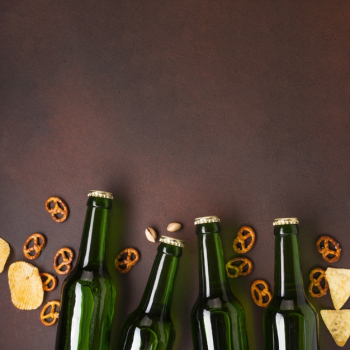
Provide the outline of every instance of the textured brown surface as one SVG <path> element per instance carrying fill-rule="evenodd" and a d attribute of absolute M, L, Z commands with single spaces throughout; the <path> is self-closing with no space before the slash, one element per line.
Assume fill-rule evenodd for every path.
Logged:
<path fill-rule="evenodd" d="M 175 289 L 173 317 L 177 330 L 175 350 L 191 349 L 189 313 L 197 294 L 197 251 L 192 219 L 198 216 L 217 215 L 222 218 L 223 238 L 226 261 L 236 256 L 232 248 L 233 237 L 242 225 L 251 225 L 257 233 L 257 244 L 247 255 L 256 266 L 250 276 L 230 280 L 231 287 L 247 311 L 250 349 L 262 350 L 262 318 L 264 310 L 254 305 L 249 293 L 252 280 L 262 278 L 273 284 L 273 246 L 272 221 L 275 217 L 296 216 L 300 219 L 300 245 L 305 284 L 312 268 L 328 266 L 315 248 L 316 239 L 323 234 L 330 235 L 340 243 L 344 253 L 334 267 L 350 267 L 349 240 L 350 194 L 349 180 L 350 166 L 350 84 L 350 1 L 205 0 L 179 1 L 101 1 L 1 0 L 0 5 L 0 235 L 12 246 L 9 261 L 0 278 L 0 348 L 48 350 L 55 336 L 56 326 L 47 329 L 39 321 L 39 311 L 19 311 L 11 303 L 7 279 L 8 263 L 24 259 L 21 247 L 28 235 L 38 231 L 47 237 L 47 246 L 35 263 L 41 272 L 54 273 L 52 259 L 58 249 L 65 245 L 78 252 L 85 213 L 86 194 L 91 188 L 112 191 L 115 196 L 109 248 L 110 266 L 121 249 L 132 246 L 141 251 L 141 261 L 127 274 L 122 276 L 114 271 L 118 292 L 113 338 L 114 344 L 124 317 L 138 305 L 156 252 L 156 245 L 146 240 L 144 232 L 149 225 L 165 235 L 168 222 L 179 221 L 184 228 L 173 235 L 187 242 Z M 58 196 L 68 203 L 70 215 L 65 223 L 55 223 L 43 207 L 48 196 Z M 334 350 L 336 346 L 321 319 L 321 350 Z M 332 306 L 329 295 L 313 302 L 318 310 Z M 63 279 L 60 275 L 58 289 L 45 295 L 45 302 L 58 298 Z"/>

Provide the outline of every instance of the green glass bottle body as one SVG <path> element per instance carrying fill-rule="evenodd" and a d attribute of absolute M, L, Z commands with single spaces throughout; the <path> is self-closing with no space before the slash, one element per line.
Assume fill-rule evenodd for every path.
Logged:
<path fill-rule="evenodd" d="M 281 225 L 275 225 L 274 231 L 275 239 L 275 275 L 274 294 L 272 299 L 265 311 L 264 316 L 264 334 L 265 350 L 319 350 L 318 337 L 318 316 L 314 308 L 307 298 L 304 291 L 300 262 L 298 242 L 298 228 L 297 224 L 283 224 Z"/>
<path fill-rule="evenodd" d="M 157 254 L 142 298 L 138 308 L 127 317 L 123 324 L 120 335 L 117 350 L 172 350 L 175 339 L 175 329 L 172 321 L 170 312 L 173 293 L 173 287 L 179 263 L 179 259 L 182 255 L 182 247 L 162 242 L 159 246 Z"/>
<path fill-rule="evenodd" d="M 81 243 L 78 260 L 74 268 L 64 281 L 61 292 L 61 305 L 56 340 L 55 350 L 108 350 L 109 346 L 112 320 L 114 311 L 115 294 L 115 288 L 106 264 L 105 257 L 109 213 L 112 206 L 112 199 L 90 196 L 87 203 L 87 210 Z"/>
<path fill-rule="evenodd" d="M 199 296 L 192 310 L 191 319 L 193 346 L 194 350 L 248 350 L 248 345 L 245 313 L 243 307 L 231 291 L 228 284 L 225 268 L 223 252 L 220 234 L 220 227 L 218 222 L 210 222 L 196 225 L 196 231 L 198 243 L 199 263 Z"/>

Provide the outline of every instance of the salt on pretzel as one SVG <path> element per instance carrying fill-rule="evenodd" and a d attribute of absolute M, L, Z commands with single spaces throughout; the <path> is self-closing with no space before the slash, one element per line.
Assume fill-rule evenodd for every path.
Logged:
<path fill-rule="evenodd" d="M 26 258 L 32 260 L 38 258 L 41 252 L 44 248 L 46 244 L 46 240 L 44 236 L 42 234 L 38 233 L 34 233 L 28 237 L 23 246 L 23 252 Z M 34 242 L 33 246 L 29 247 L 27 246 L 32 242 L 30 241 L 34 241 Z M 33 255 L 29 254 L 34 251 L 36 253 Z M 41 243 L 39 243 L 39 238 L 41 241 Z"/>
<path fill-rule="evenodd" d="M 117 270 L 121 273 L 125 273 L 129 272 L 134 265 L 138 262 L 139 258 L 139 254 L 137 250 L 132 248 L 126 248 L 119 253 L 115 260 L 115 266 Z M 126 259 L 121 258 L 124 254 L 128 254 L 127 255 Z M 133 260 L 132 258 L 133 254 L 135 256 Z"/>
<path fill-rule="evenodd" d="M 338 243 L 332 238 L 328 236 L 321 236 L 317 241 L 316 243 L 316 247 L 319 253 L 322 254 L 323 259 L 329 263 L 333 263 L 339 260 L 341 253 L 341 249 Z M 329 246 L 329 242 L 330 242 L 334 245 L 335 249 L 335 250 L 331 249 Z M 334 257 L 329 257 L 330 255 L 334 255 Z M 322 241 L 323 243 L 323 248 L 322 245 Z"/>
<path fill-rule="evenodd" d="M 48 198 L 45 204 L 45 209 L 50 213 L 53 220 L 59 223 L 64 221 L 67 219 L 68 215 L 68 209 L 67 205 L 63 200 L 58 197 L 52 197 Z M 50 205 L 52 201 L 54 203 L 54 207 L 50 209 Z M 57 218 L 57 214 L 61 214 L 62 216 L 61 218 Z"/>
<path fill-rule="evenodd" d="M 243 254 L 251 250 L 255 243 L 256 238 L 256 234 L 252 228 L 247 226 L 243 226 L 238 232 L 237 237 L 234 239 L 233 244 L 233 249 L 238 253 Z M 251 239 L 250 243 L 246 246 L 246 240 L 249 239 L 250 237 Z M 242 245 L 239 249 L 238 244 Z M 245 234 L 244 233 L 244 232 L 249 232 Z"/>
<path fill-rule="evenodd" d="M 253 264 L 251 260 L 247 258 L 243 257 L 238 257 L 231 260 L 226 264 L 226 268 L 227 276 L 230 278 L 236 278 L 240 276 L 244 276 L 248 275 L 252 272 L 253 266 Z M 235 265 L 235 263 L 240 261 L 242 262 L 239 266 Z M 234 274 L 231 273 L 230 270 L 235 270 Z M 245 272 L 244 270 L 246 266 L 248 266 L 248 268 Z"/>
<path fill-rule="evenodd" d="M 319 298 L 325 295 L 327 292 L 329 288 L 328 282 L 326 278 L 326 274 L 324 270 L 321 268 L 314 268 L 310 273 L 309 278 L 311 282 L 309 286 L 309 293 L 312 297 Z M 324 277 L 324 287 L 322 287 L 321 282 Z M 318 293 L 314 293 L 314 288 L 318 288 Z M 319 275 L 316 279 L 314 276 L 319 273 Z"/>

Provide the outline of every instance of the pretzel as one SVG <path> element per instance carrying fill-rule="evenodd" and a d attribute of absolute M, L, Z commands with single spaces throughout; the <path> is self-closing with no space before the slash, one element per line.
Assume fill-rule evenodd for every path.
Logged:
<path fill-rule="evenodd" d="M 272 298 L 272 295 L 270 291 L 269 292 L 269 287 L 266 281 L 262 280 L 257 280 L 255 281 L 254 281 L 251 287 L 251 295 L 254 301 L 258 306 L 265 307 L 269 304 Z M 268 299 L 265 303 L 263 300 L 264 297 L 268 297 Z M 258 285 L 263 285 L 264 288 L 262 289 L 259 288 Z"/>
<path fill-rule="evenodd" d="M 237 236 L 234 240 L 233 243 L 233 249 L 238 253 L 244 254 L 245 253 L 252 249 L 253 246 L 255 242 L 256 236 L 254 231 L 251 227 L 245 226 L 243 226 L 238 232 Z M 251 241 L 246 247 L 245 241 L 250 238 L 251 236 Z M 246 230 L 248 233 L 244 235 L 243 234 Z M 238 247 L 238 244 L 240 244 L 241 248 Z"/>
<path fill-rule="evenodd" d="M 50 213 L 53 220 L 57 222 L 62 222 L 66 220 L 68 216 L 68 208 L 65 202 L 61 199 L 57 197 L 51 197 L 46 201 L 45 205 L 45 209 Z M 50 203 L 53 202 L 55 207 L 51 208 L 50 207 Z M 62 218 L 58 218 L 56 214 L 60 214 L 63 215 Z"/>
<path fill-rule="evenodd" d="M 23 246 L 23 250 L 24 256 L 28 259 L 33 260 L 39 257 L 40 254 L 46 244 L 46 240 L 44 236 L 38 233 L 34 233 L 28 237 Z M 32 247 L 28 247 L 28 246 L 33 239 L 34 243 Z M 43 243 L 39 244 L 38 240 L 39 238 L 42 242 Z M 36 253 L 33 255 L 29 254 L 33 251 Z"/>
<path fill-rule="evenodd" d="M 55 276 L 51 274 L 47 273 L 40 273 L 41 278 L 42 277 L 46 277 L 47 278 L 46 281 L 43 282 L 43 290 L 47 292 L 53 291 L 56 287 L 57 283 L 57 280 Z M 52 281 L 52 284 L 50 288 L 49 285 L 51 283 Z"/>
<path fill-rule="evenodd" d="M 325 272 L 323 269 L 319 268 L 314 268 L 310 273 L 309 278 L 311 282 L 309 288 L 309 292 L 312 297 L 318 298 L 324 296 L 327 292 L 329 287 Z M 317 288 L 319 292 L 314 294 L 313 289 L 315 287 Z M 324 287 L 322 287 L 321 282 L 324 277 L 325 282 Z M 318 273 L 320 273 L 320 275 L 316 278 L 313 276 Z"/>
<path fill-rule="evenodd" d="M 134 265 L 138 262 L 139 258 L 139 254 L 137 250 L 132 248 L 126 248 L 119 253 L 115 260 L 115 266 L 117 270 L 121 273 L 125 273 L 129 272 Z M 123 260 L 122 257 L 125 254 L 127 254 L 127 258 Z M 136 258 L 132 259 L 132 258 L 132 254 L 134 254 Z M 126 266 L 123 269 L 122 266 Z"/>
<path fill-rule="evenodd" d="M 341 253 L 341 249 L 338 243 L 332 238 L 328 236 L 323 236 L 318 239 L 316 243 L 316 247 L 319 253 L 321 253 L 324 260 L 330 263 L 333 263 L 339 260 Z M 335 249 L 336 250 L 332 250 L 329 246 L 329 242 L 330 242 L 334 245 Z M 324 245 L 322 249 L 321 245 L 322 241 L 324 241 Z M 334 255 L 334 257 L 329 257 L 329 255 Z"/>
<path fill-rule="evenodd" d="M 70 248 L 65 247 L 58 250 L 58 251 L 55 256 L 53 261 L 53 265 L 56 272 L 61 275 L 67 274 L 70 272 L 71 268 L 71 263 L 74 257 L 74 253 L 73 252 Z M 63 261 L 57 267 L 58 261 L 58 257 L 62 256 Z M 67 268 L 63 271 L 61 270 L 64 265 Z M 67 259 L 65 252 L 69 254 L 69 256 Z"/>
<path fill-rule="evenodd" d="M 40 315 L 40 319 L 42 323 L 46 326 L 51 326 L 55 324 L 56 323 L 59 316 L 59 312 L 55 312 L 56 306 L 59 307 L 60 307 L 60 302 L 58 301 L 52 300 L 54 301 L 49 301 L 43 308 L 41 311 Z M 45 314 L 45 313 L 50 306 L 51 306 L 51 309 L 49 313 L 47 314 Z M 52 321 L 45 321 L 50 318 L 52 319 Z"/>
<path fill-rule="evenodd" d="M 253 264 L 251 260 L 247 258 L 242 257 L 238 257 L 231 260 L 226 264 L 226 268 L 227 276 L 230 278 L 236 278 L 240 276 L 244 276 L 248 275 L 252 272 L 253 266 Z M 238 266 L 233 264 L 238 261 L 242 261 L 242 263 Z M 231 274 L 229 270 L 233 270 L 236 272 L 233 274 Z M 244 271 L 245 266 L 248 266 L 248 270 Z"/>

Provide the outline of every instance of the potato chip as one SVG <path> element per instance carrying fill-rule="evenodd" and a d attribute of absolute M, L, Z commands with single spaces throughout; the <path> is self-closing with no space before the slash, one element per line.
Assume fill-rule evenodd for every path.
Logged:
<path fill-rule="evenodd" d="M 42 281 L 37 268 L 30 264 L 22 261 L 18 261 L 10 265 L 8 273 L 10 292 L 11 290 L 11 298 L 13 303 L 18 309 L 25 310 L 31 310 L 36 309 L 42 305 L 43 301 L 44 294 Z"/>
<path fill-rule="evenodd" d="M 338 310 L 342 307 L 350 296 L 350 269 L 327 268 L 326 272 L 326 276 L 329 286 L 331 296 L 335 309 Z"/>
<path fill-rule="evenodd" d="M 350 335 L 350 310 L 321 310 L 321 314 L 322 318 L 328 329 L 335 341 L 338 346 L 343 347 L 346 343 Z"/>
<path fill-rule="evenodd" d="M 0 273 L 2 273 L 4 269 L 5 265 L 10 254 L 10 247 L 8 243 L 4 240 L 1 237 L 0 239 Z"/>

